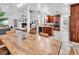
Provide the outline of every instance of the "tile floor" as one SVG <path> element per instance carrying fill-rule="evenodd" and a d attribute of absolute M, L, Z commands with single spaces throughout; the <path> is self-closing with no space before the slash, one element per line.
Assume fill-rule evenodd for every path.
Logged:
<path fill-rule="evenodd" d="M 79 55 L 79 43 L 72 42 L 68 41 L 60 40 L 62 41 L 61 50 L 60 48 L 60 53 L 58 54 L 63 55 L 68 55 L 69 51 L 72 46 L 76 48 L 78 52 Z M 51 36 L 48 38 L 52 39 L 61 40 L 59 39 L 54 36 L 55 37 Z M 61 36 L 61 38 L 62 38 L 62 37 Z"/>

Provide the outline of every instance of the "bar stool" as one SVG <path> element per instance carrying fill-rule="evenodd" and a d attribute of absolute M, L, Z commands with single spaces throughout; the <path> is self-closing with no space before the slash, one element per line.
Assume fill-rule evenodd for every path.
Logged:
<path fill-rule="evenodd" d="M 0 55 L 9 55 L 10 54 L 9 50 L 5 47 L 1 41 L 0 39 Z"/>

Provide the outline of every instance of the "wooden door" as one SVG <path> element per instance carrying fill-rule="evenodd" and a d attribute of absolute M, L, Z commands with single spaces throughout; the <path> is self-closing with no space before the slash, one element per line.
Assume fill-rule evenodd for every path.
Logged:
<path fill-rule="evenodd" d="M 76 23 L 77 25 L 76 24 L 77 30 L 77 42 L 79 42 L 79 3 L 77 6 L 77 16 L 76 14 L 77 19 Z"/>
<path fill-rule="evenodd" d="M 71 5 L 71 9 L 69 10 L 71 10 L 70 23 L 70 41 L 79 42 L 79 14 L 78 16 L 79 12 L 79 4 L 73 4 L 75 5 Z"/>

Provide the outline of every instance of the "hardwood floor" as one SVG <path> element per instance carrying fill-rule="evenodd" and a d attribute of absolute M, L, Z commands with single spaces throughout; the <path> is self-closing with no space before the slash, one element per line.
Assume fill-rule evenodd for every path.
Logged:
<path fill-rule="evenodd" d="M 28 34 L 30 35 L 24 40 L 19 41 L 20 38 L 17 37 L 15 33 L 14 34 L 10 34 L 2 36 L 0 38 L 4 44 L 9 50 L 13 55 L 21 55 L 19 54 L 24 55 L 58 55 L 60 51 L 61 45 L 61 41 L 57 40 L 53 40 L 48 38 L 37 35 Z"/>
<path fill-rule="evenodd" d="M 57 39 L 58 41 L 62 41 L 61 49 L 60 49 L 60 52 L 59 55 L 68 55 L 70 49 L 72 46 L 75 47 L 77 50 L 79 55 L 79 43 L 71 42 L 70 41 L 63 41 L 63 40 L 56 38 L 54 36 L 52 37 L 52 36 L 49 36 L 49 39 L 53 41 L 55 41 L 53 43 L 56 46 L 55 44 L 60 45 L 58 43 L 55 42 Z M 14 49 L 12 46 L 9 46 L 8 48 L 11 47 L 10 50 L 12 50 L 13 49 L 14 51 L 12 51 L 13 54 L 17 54 L 17 53 L 20 54 L 21 53 L 22 56 L 23 54 L 27 54 L 22 52 L 24 49 L 20 49 L 20 47 L 15 47 L 20 42 L 16 41 L 17 44 L 15 44 L 13 43 L 13 45 L 15 45 L 14 47 L 15 47 Z M 27 43 L 28 44 L 29 41 L 29 44 L 31 43 L 32 45 L 29 45 L 30 47 L 37 46 L 37 49 L 40 47 L 35 42 L 34 43 L 32 42 L 33 40 L 30 42 L 30 40 L 27 40 L 28 42 L 26 42 L 26 40 L 24 40 L 26 44 Z M 44 39 L 45 37 L 42 37 L 42 39 L 39 41 L 44 42 L 45 44 L 44 46 L 49 45 L 45 43 L 48 42 L 48 38 L 47 39 Z M 44 53 L 43 54 L 48 54 L 51 55 L 51 53 L 48 53 L 49 50 L 48 50 L 48 48 L 47 49 L 44 47 L 44 49 L 46 49 L 45 51 L 43 50 Z M 12 36 L 12 37 L 15 37 L 15 35 L 8 34 L 8 36 Z M 31 38 L 34 39 L 34 36 L 32 35 Z M 36 54 L 39 54 L 32 51 L 30 51 Z M 13 38 L 11 40 L 13 42 L 14 41 Z M 25 44 L 24 45 L 23 48 L 25 47 Z M 10 45 L 11 45 L 10 43 L 12 42 L 9 42 Z M 40 48 L 43 47 L 42 45 Z M 53 48 L 54 51 L 56 48 L 55 49 Z M 38 50 L 35 50 L 35 51 L 38 51 Z M 17 52 L 14 52 L 14 51 L 17 51 Z M 55 51 L 54 53 L 58 51 Z M 34 45 L 35 43 L 36 45 Z M 17 48 L 16 50 L 15 48 Z M 18 49 L 20 49 L 19 51 Z M 26 52 L 25 50 L 24 52 Z M 40 38 L 40 37 L 37 37 Z M 6 45 L 6 42 L 5 45 Z M 20 44 L 20 45 L 22 45 Z M 48 51 L 46 52 L 46 51 Z M 39 40 L 39 39 L 38 39 Z M 45 41 L 45 42 L 44 42 Z M 55 42 L 55 43 L 54 43 Z M 27 45 L 26 46 L 27 46 Z M 25 48 L 26 49 L 26 48 Z M 17 51 L 18 50 L 18 51 Z M 41 54 L 41 53 L 40 54 Z"/>

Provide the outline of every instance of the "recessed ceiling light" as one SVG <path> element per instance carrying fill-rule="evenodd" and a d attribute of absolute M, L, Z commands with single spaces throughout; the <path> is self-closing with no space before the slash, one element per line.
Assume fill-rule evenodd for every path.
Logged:
<path fill-rule="evenodd" d="M 6 8 L 8 9 L 10 7 L 7 6 Z"/>
<path fill-rule="evenodd" d="M 37 5 L 39 10 L 41 9 L 41 4 L 40 3 Z"/>
<path fill-rule="evenodd" d="M 20 3 L 18 4 L 17 5 L 18 9 L 19 8 L 24 5 L 26 4 L 24 3 Z"/>
<path fill-rule="evenodd" d="M 69 3 L 65 3 L 63 4 L 67 4 Z"/>
<path fill-rule="evenodd" d="M 17 5 L 18 8 L 22 6 L 22 3 L 20 3 L 18 4 Z"/>

